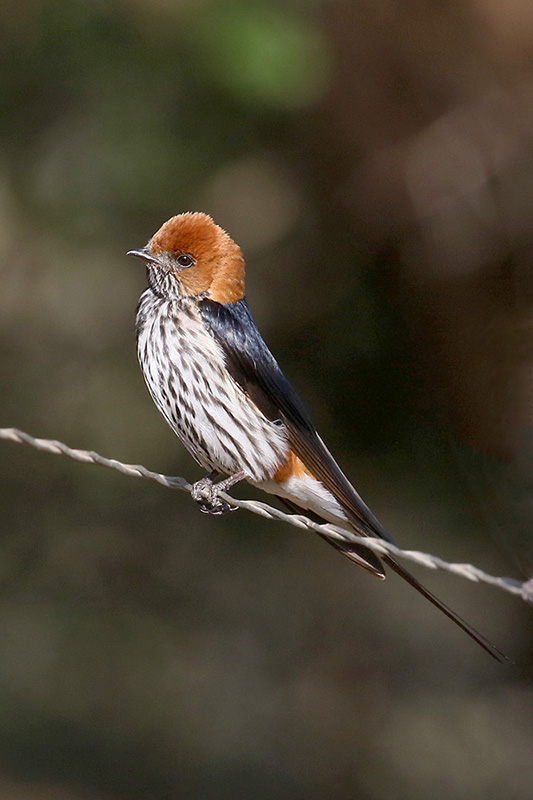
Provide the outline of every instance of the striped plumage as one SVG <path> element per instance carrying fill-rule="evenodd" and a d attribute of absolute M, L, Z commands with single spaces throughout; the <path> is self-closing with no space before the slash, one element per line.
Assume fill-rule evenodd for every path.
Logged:
<path fill-rule="evenodd" d="M 223 351 L 204 324 L 197 304 L 185 297 L 170 299 L 162 297 L 149 288 L 141 295 L 136 320 L 138 358 L 147 386 L 157 408 L 194 458 L 205 470 L 231 475 L 244 471 L 249 482 L 268 492 L 284 498 L 330 521 L 346 524 L 346 516 L 333 496 L 309 475 L 288 475 L 280 481 L 290 448 L 286 429 L 281 420 L 269 420 L 233 379 L 227 369 Z"/>
<path fill-rule="evenodd" d="M 228 373 L 222 350 L 203 322 L 197 303 L 187 298 L 168 299 L 157 295 L 150 287 L 141 296 L 136 319 L 138 357 L 145 380 L 154 402 L 173 430 L 196 460 L 207 470 L 232 475 L 242 470 L 251 482 L 260 483 L 271 478 L 280 463 L 285 460 L 288 446 L 286 434 L 283 427 L 265 418 Z"/>
<path fill-rule="evenodd" d="M 334 522 L 361 535 L 388 539 L 387 533 L 342 472 L 314 428 L 296 392 L 284 376 L 257 329 L 244 299 L 244 263 L 240 249 L 206 214 L 188 213 L 173 217 L 162 226 L 145 248 L 129 252 L 146 260 L 149 286 L 140 298 L 136 320 L 138 357 L 147 386 L 156 406 L 192 455 L 210 473 L 230 476 L 218 486 L 226 487 L 243 478 L 265 491 L 280 496 L 290 508 L 318 520 Z M 384 578 L 386 564 L 419 591 L 495 658 L 501 659 L 500 652 L 431 593 L 390 556 L 377 556 L 362 544 L 344 544 L 324 536 L 340 552 L 378 577 Z M 219 514 L 221 508 L 210 475 L 194 487 L 193 495 L 205 509 Z"/>

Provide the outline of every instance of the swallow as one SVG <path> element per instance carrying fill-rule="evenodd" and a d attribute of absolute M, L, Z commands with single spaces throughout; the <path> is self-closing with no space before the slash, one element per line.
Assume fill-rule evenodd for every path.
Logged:
<path fill-rule="evenodd" d="M 338 465 L 318 433 L 298 395 L 266 345 L 252 317 L 245 296 L 244 283 L 245 265 L 241 249 L 206 213 L 190 212 L 176 215 L 163 224 L 144 248 L 128 251 L 146 262 L 148 287 L 140 297 L 136 317 L 137 353 L 144 379 L 157 408 L 187 449 L 208 474 L 192 486 L 192 495 L 204 512 L 220 514 L 232 509 L 219 495 L 243 479 L 278 498 L 292 511 L 319 522 L 331 522 L 362 537 L 375 537 L 389 542 L 391 538 Z M 498 661 L 506 658 L 496 647 L 434 595 L 390 555 L 378 555 L 363 544 L 340 541 L 324 533 L 320 535 L 341 554 L 376 577 L 384 579 L 387 567 L 399 575 Z"/>

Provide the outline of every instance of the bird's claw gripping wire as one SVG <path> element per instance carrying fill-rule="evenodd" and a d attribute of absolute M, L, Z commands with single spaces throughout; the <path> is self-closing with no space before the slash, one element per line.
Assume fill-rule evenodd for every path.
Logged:
<path fill-rule="evenodd" d="M 244 473 L 240 472 L 215 484 L 214 481 L 220 474 L 216 472 L 213 472 L 192 484 L 191 493 L 192 498 L 198 503 L 200 511 L 203 513 L 215 515 L 222 515 L 237 510 L 237 506 L 232 505 L 218 496 L 224 492 L 236 483 L 244 478 Z"/>

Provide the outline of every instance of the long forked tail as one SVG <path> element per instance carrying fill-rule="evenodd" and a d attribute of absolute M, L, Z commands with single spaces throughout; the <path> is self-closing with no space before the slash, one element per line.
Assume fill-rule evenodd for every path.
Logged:
<path fill-rule="evenodd" d="M 451 620 L 492 657 L 500 663 L 512 663 L 510 659 L 485 637 L 469 624 L 424 586 L 407 570 L 396 561 L 391 555 L 378 555 L 362 544 L 345 542 L 334 539 L 325 534 L 318 534 L 329 544 L 355 563 L 363 567 L 379 578 L 386 578 L 383 563 L 389 567 Z M 293 502 L 284 498 L 279 498 L 283 504 L 291 511 L 308 517 L 319 524 L 327 521 L 315 513 L 304 509 Z M 360 534 L 360 530 L 354 525 L 355 532 Z M 381 532 L 377 531 L 377 535 L 381 537 Z"/>
<path fill-rule="evenodd" d="M 512 663 L 494 644 L 476 630 L 425 587 L 409 572 L 398 563 L 389 555 L 381 556 L 383 562 L 428 600 L 450 619 L 490 655 L 496 660 L 501 663 L 507 662 Z"/>

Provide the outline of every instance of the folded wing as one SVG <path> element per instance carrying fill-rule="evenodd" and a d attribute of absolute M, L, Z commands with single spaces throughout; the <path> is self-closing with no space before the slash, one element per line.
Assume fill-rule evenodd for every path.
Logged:
<path fill-rule="evenodd" d="M 204 298 L 200 303 L 200 311 L 212 333 L 225 354 L 227 366 L 233 378 L 268 419 L 282 421 L 287 430 L 290 446 L 312 476 L 321 481 L 343 509 L 355 532 L 363 536 L 376 537 L 390 542 L 390 537 L 344 474 L 317 433 L 298 395 L 285 376 L 259 333 L 244 299 L 230 304 L 222 304 Z M 327 539 L 342 553 L 358 563 L 363 560 L 367 568 L 379 577 L 385 577 L 383 564 L 387 565 L 449 618 L 496 660 L 503 661 L 507 658 L 492 644 L 428 590 L 413 576 L 390 556 L 378 556 L 364 545 L 341 543 L 333 539 Z M 309 512 L 300 510 L 304 515 Z"/>

